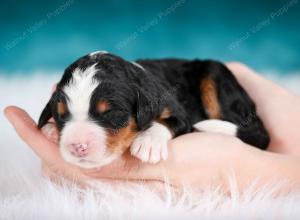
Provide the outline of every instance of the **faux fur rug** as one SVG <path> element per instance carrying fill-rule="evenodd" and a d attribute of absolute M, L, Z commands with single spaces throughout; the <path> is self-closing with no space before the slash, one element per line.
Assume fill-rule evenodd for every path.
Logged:
<path fill-rule="evenodd" d="M 134 185 L 130 184 L 113 186 L 102 182 L 96 191 L 81 191 L 75 187 L 58 187 L 41 176 L 39 160 L 24 143 L 20 141 L 11 127 L 1 113 L 0 120 L 0 145 L 1 149 L 0 160 L 0 220 L 6 219 L 10 220 L 17 219 L 89 219 L 180 219 L 300 219 L 300 194 L 295 193 L 275 198 L 271 194 L 278 186 L 273 183 L 255 191 L 252 183 L 244 193 L 237 193 L 235 180 L 229 178 L 231 186 L 230 196 L 222 194 L 217 188 L 212 188 L 199 192 L 187 190 L 180 196 L 176 196 L 167 185 L 162 197 L 142 185 Z M 59 75 L 43 76 L 38 74 L 33 77 L 22 77 L 6 79 L 0 77 L 0 109 L 10 104 L 14 104 L 25 108 L 36 119 L 49 96 L 52 84 L 59 79 Z M 300 76 L 296 75 L 283 78 L 273 76 L 272 78 L 300 94 Z"/>

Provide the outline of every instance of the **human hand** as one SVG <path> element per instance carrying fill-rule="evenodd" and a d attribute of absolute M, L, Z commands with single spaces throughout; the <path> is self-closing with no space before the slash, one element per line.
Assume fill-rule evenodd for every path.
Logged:
<path fill-rule="evenodd" d="M 232 71 L 236 78 L 256 104 L 258 114 L 262 120 L 270 136 L 271 142 L 269 145 L 268 150 L 274 152 L 300 156 L 300 137 L 299 133 L 300 129 L 300 98 L 299 96 L 264 78 L 248 67 L 240 63 L 233 62 L 227 64 L 228 68 Z"/>
<path fill-rule="evenodd" d="M 174 186 L 186 185 L 197 185 L 197 187 L 204 187 L 213 183 L 219 184 L 224 182 L 223 177 L 225 171 L 231 167 L 238 167 L 239 160 L 234 155 L 240 155 L 245 153 L 245 149 L 250 149 L 236 138 L 214 134 L 198 133 L 187 134 L 170 141 L 170 149 L 168 161 L 163 161 L 155 165 L 144 163 L 127 154 L 110 164 L 98 169 L 84 169 L 65 162 L 59 154 L 58 146 L 53 135 L 54 124 L 49 123 L 43 130 L 43 133 L 37 128 L 35 123 L 24 110 L 12 106 L 5 109 L 5 115 L 12 124 L 23 141 L 29 145 L 42 161 L 45 173 L 54 181 L 57 182 L 61 181 L 61 177 L 72 181 L 84 186 L 95 180 L 101 179 L 120 180 L 156 182 L 163 182 L 167 177 L 170 184 Z"/>
<path fill-rule="evenodd" d="M 248 162 L 253 165 L 260 157 L 261 151 L 247 145 L 235 138 L 221 135 L 202 133 L 196 133 L 184 135 L 169 142 L 170 155 L 167 161 L 163 161 L 156 165 L 142 163 L 136 159 L 127 154 L 107 166 L 96 169 L 83 169 L 69 164 L 62 159 L 59 153 L 55 138 L 55 128 L 54 124 L 49 124 L 43 129 L 44 135 L 36 127 L 34 121 L 21 109 L 14 107 L 8 107 L 5 112 L 7 117 L 14 126 L 20 136 L 36 153 L 41 158 L 44 169 L 51 178 L 55 181 L 59 181 L 62 176 L 68 179 L 84 185 L 94 180 L 103 179 L 113 179 L 137 181 L 141 180 L 146 181 L 164 181 L 167 176 L 171 184 L 178 186 L 182 184 L 197 185 L 198 187 L 210 185 L 211 183 L 224 184 L 224 174 L 231 168 L 237 173 Z M 272 117 L 277 118 L 278 111 L 270 108 L 276 104 L 272 105 L 273 95 L 271 100 L 267 95 L 266 91 L 260 88 L 269 89 L 278 94 L 278 99 L 283 96 L 286 98 L 280 101 L 295 99 L 295 97 L 284 90 L 258 76 L 250 70 L 246 68 L 238 67 L 234 64 L 229 64 L 229 68 L 235 73 L 237 78 L 257 104 L 259 114 L 263 120 L 271 134 L 271 138 L 278 138 L 282 129 L 272 128 Z M 271 146 L 277 146 L 273 141 Z M 252 85 L 258 85 L 259 89 Z M 263 90 L 261 94 L 257 91 Z M 282 120 L 277 120 L 278 124 Z M 253 83 L 254 78 L 256 83 Z"/>

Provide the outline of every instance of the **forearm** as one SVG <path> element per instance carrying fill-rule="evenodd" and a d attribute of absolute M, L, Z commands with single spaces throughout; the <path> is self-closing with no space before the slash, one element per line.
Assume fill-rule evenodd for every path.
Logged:
<path fill-rule="evenodd" d="M 253 181 L 257 181 L 256 189 L 262 186 L 271 184 L 271 186 L 274 185 L 279 184 L 279 193 L 286 193 L 292 190 L 300 190 L 300 159 L 299 157 L 280 154 L 264 151 L 249 147 L 245 151 L 237 162 L 235 166 L 235 172 L 239 190 L 244 191 Z"/>

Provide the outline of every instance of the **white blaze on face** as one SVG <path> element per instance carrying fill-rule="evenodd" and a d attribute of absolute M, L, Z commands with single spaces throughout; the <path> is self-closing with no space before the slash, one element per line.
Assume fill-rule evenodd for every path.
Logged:
<path fill-rule="evenodd" d="M 96 89 L 100 82 L 96 79 L 94 77 L 97 71 L 95 68 L 96 64 L 84 70 L 78 68 L 74 70 L 69 84 L 64 87 L 63 90 L 67 96 L 67 105 L 71 116 L 70 121 L 67 122 L 61 132 L 60 147 L 60 151 L 64 159 L 69 162 L 82 167 L 91 168 L 109 163 L 116 156 L 107 151 L 106 144 L 106 134 L 105 129 L 88 119 L 91 97 L 95 89 Z"/>
<path fill-rule="evenodd" d="M 68 108 L 74 120 L 87 120 L 90 103 L 91 96 L 92 94 L 99 84 L 98 80 L 93 78 L 97 72 L 95 64 L 83 71 L 80 69 L 75 69 L 72 75 L 72 78 L 68 85 L 63 89 L 68 98 L 67 102 Z"/>

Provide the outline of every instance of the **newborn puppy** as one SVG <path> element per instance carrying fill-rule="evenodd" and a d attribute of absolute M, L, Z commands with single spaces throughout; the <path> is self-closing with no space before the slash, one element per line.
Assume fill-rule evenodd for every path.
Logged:
<path fill-rule="evenodd" d="M 42 112 L 38 124 L 39 128 L 43 127 L 52 116 L 60 133 L 59 144 L 61 155 L 67 161 L 82 167 L 89 168 L 101 166 L 109 163 L 130 148 L 130 153 L 144 162 L 156 163 L 167 158 L 168 152 L 167 144 L 169 140 L 176 136 L 190 132 L 194 130 L 219 133 L 236 136 L 248 144 L 264 149 L 268 146 L 269 137 L 261 121 L 257 115 L 254 103 L 227 68 L 219 62 L 207 60 L 161 59 L 153 60 L 138 60 L 134 62 L 129 62 L 119 57 L 106 52 L 94 52 L 80 58 L 66 69 L 51 98 Z"/>

